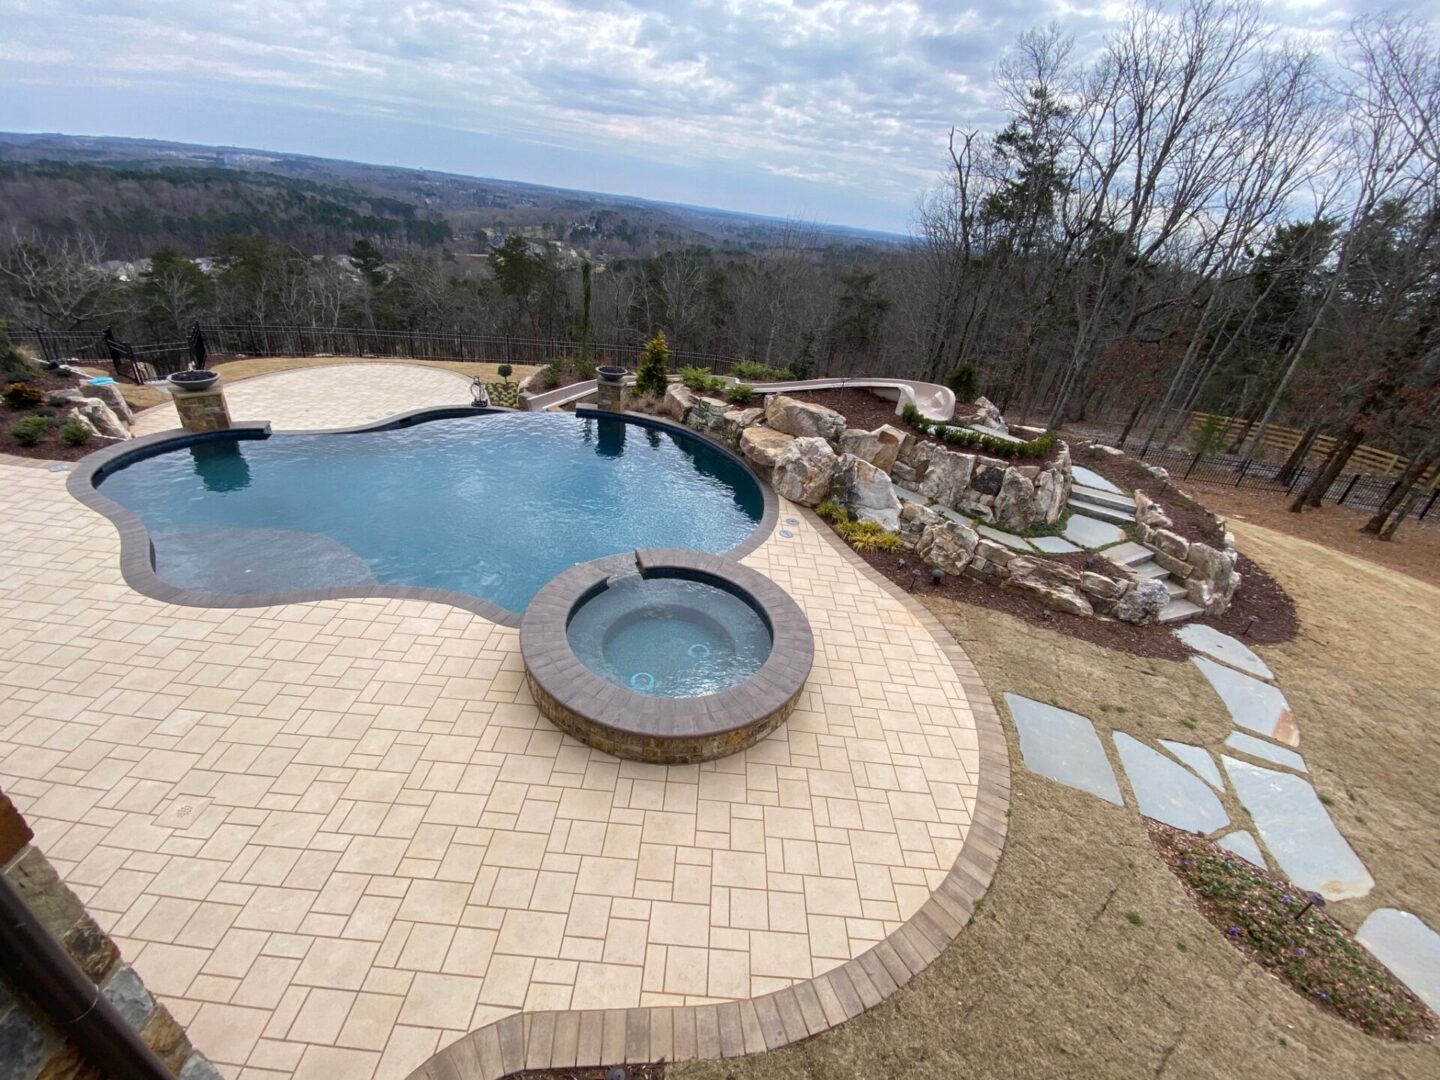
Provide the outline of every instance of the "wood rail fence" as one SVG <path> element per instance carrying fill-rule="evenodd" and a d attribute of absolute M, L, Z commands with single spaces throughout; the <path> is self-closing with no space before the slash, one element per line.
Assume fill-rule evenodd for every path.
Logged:
<path fill-rule="evenodd" d="M 1352 455 L 1347 470 L 1359 469 L 1367 473 L 1379 476 L 1398 476 L 1408 465 L 1409 459 L 1402 455 L 1361 444 Z M 1272 424 L 1267 429 L 1261 443 L 1262 449 L 1270 451 L 1280 459 L 1288 458 L 1304 437 L 1304 430 Z M 1247 439 L 1255 424 L 1242 419 L 1216 414 L 1196 412 L 1191 414 L 1186 430 L 1192 433 L 1212 419 L 1221 421 L 1228 445 L 1240 435 Z M 1323 458 L 1329 455 L 1336 442 L 1334 436 L 1317 435 L 1306 457 Z M 1426 473 L 1418 485 L 1428 490 L 1440 489 L 1440 467 Z"/>

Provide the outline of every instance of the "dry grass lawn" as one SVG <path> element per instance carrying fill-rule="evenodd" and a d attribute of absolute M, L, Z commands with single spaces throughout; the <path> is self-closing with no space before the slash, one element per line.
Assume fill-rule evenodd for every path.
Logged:
<path fill-rule="evenodd" d="M 219 361 L 211 365 L 228 383 L 289 370 L 338 364 L 371 363 L 410 363 L 425 367 L 438 367 L 472 378 L 478 375 L 487 380 L 499 380 L 498 363 L 450 361 L 414 361 L 401 358 L 331 357 L 274 357 Z M 121 391 L 131 408 L 139 410 L 169 401 L 169 393 L 158 388 L 120 383 Z M 511 381 L 519 381 L 538 369 L 534 366 L 514 365 Z M 98 369 L 80 369 L 96 375 L 107 374 Z"/>
<path fill-rule="evenodd" d="M 1241 955 L 1202 918 L 1150 845 L 1134 807 L 1118 808 L 1025 771 L 1011 730 L 1014 777 L 1011 830 L 997 877 L 977 919 L 935 965 L 887 1003 L 838 1029 L 787 1050 L 729 1062 L 696 1062 L 672 1068 L 676 1078 L 921 1077 L 1154 1076 L 1431 1076 L 1440 1075 L 1440 1046 L 1397 1045 L 1369 1037 L 1314 1007 Z M 1440 786 L 1434 782 L 1440 704 L 1440 590 L 1289 536 L 1236 521 L 1241 548 L 1282 581 L 1297 601 L 1303 629 L 1295 641 L 1260 650 L 1281 681 L 1299 720 L 1302 752 L 1334 815 L 1378 882 L 1371 896 L 1327 909 L 1353 929 L 1375 906 L 1399 905 L 1440 927 Z M 995 698 L 1009 690 L 1081 712 L 1097 722 L 1123 784 L 1108 730 L 1200 741 L 1215 750 L 1231 728 L 1219 700 L 1190 664 L 1136 658 L 1026 625 L 1002 614 L 942 601 L 935 612 L 971 655 Z M 1244 811 L 1227 799 L 1231 818 L 1246 825 Z"/>

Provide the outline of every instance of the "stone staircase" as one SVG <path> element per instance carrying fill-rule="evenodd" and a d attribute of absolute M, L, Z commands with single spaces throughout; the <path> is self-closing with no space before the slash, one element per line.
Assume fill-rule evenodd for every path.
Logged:
<path fill-rule="evenodd" d="M 1173 622 L 1202 613 L 1203 609 L 1186 598 L 1186 590 L 1169 572 L 1155 562 L 1151 550 L 1137 543 L 1126 541 L 1097 552 L 1112 561 L 1128 568 L 1141 580 L 1151 579 L 1161 581 L 1170 596 L 1170 600 L 1158 617 L 1161 622 Z M 1128 525 L 1134 521 L 1135 502 L 1131 496 L 1076 484 L 1072 488 L 1068 505 L 1072 511 L 1120 525 Z"/>
<path fill-rule="evenodd" d="M 1156 580 L 1161 582 L 1171 599 L 1159 614 L 1159 621 L 1165 623 L 1177 621 L 1202 613 L 1203 609 L 1186 598 L 1186 590 L 1170 573 L 1153 560 L 1154 552 L 1140 544 L 1128 540 L 1096 553 L 1115 563 L 1131 570 L 1139 580 Z"/>

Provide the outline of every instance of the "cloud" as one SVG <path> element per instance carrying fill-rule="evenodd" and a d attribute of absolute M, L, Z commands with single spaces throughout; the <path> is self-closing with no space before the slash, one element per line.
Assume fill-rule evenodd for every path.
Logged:
<path fill-rule="evenodd" d="M 868 204 L 872 221 L 900 227 L 916 196 L 941 166 L 948 127 L 994 124 L 993 63 L 1021 30 L 1055 18 L 1093 43 L 1123 10 L 1115 3 L 923 0 L 364 0 L 9 0 L 0 96 L 23 85 L 28 115 L 45 115 L 44 87 L 113 87 L 118 94 L 146 87 L 214 105 L 215 142 L 223 142 L 233 113 L 282 99 L 290 110 L 348 110 L 360 126 L 366 116 L 402 117 L 419 130 L 464 132 L 543 143 L 577 154 L 629 158 L 635 162 L 634 194 L 647 195 L 645 165 L 753 176 L 758 194 L 774 189 L 777 202 L 809 189 L 818 206 Z M 1345 13 L 1335 0 L 1281 0 L 1273 18 L 1296 28 L 1323 29 Z M 152 109 L 123 134 L 176 137 Z M 93 127 L 87 116 L 68 116 L 47 126 L 76 131 Z M 375 146 L 367 159 L 391 156 Z"/>

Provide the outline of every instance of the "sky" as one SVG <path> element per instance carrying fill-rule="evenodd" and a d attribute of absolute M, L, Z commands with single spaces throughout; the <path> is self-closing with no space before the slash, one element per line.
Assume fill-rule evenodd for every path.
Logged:
<path fill-rule="evenodd" d="M 0 0 L 0 130 L 142 137 L 249 147 L 540 183 L 895 232 L 907 231 L 918 197 L 942 172 L 950 126 L 998 128 L 994 63 L 1022 31 L 1054 20 L 1084 48 L 1095 46 L 1123 14 L 1123 3 L 1085 0 L 518 0 Z M 1322 40 L 1341 31 L 1366 0 L 1267 0 L 1264 15 L 1284 32 Z"/>

